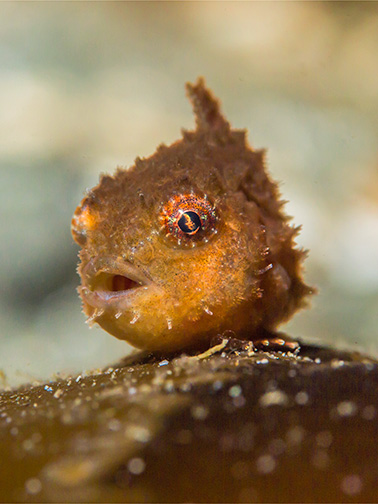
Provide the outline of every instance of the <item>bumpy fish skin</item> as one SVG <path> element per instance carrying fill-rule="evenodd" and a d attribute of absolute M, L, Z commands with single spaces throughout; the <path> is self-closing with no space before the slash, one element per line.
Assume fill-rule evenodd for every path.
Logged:
<path fill-rule="evenodd" d="M 277 187 L 267 174 L 263 150 L 253 150 L 247 143 L 245 130 L 233 130 L 221 114 L 218 102 L 205 86 L 202 78 L 195 85 L 187 84 L 188 95 L 193 105 L 196 121 L 196 130 L 183 132 L 183 138 L 170 146 L 161 145 L 151 157 L 137 160 L 129 170 L 118 169 L 114 176 L 103 175 L 99 184 L 88 193 L 76 210 L 72 222 L 72 231 L 75 241 L 81 246 L 79 272 L 82 282 L 79 291 L 83 301 L 83 309 L 91 322 L 96 323 L 113 335 L 139 348 L 154 351 L 174 351 L 208 344 L 213 336 L 231 330 L 240 338 L 254 340 L 272 331 L 303 305 L 311 290 L 302 280 L 302 262 L 306 253 L 296 248 L 294 239 L 299 229 L 289 225 Z"/>

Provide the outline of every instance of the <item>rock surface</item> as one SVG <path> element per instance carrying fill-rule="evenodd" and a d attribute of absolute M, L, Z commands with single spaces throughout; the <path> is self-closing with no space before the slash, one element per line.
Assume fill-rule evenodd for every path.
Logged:
<path fill-rule="evenodd" d="M 212 354 L 199 356 L 155 357 L 140 353 L 102 372 L 3 393 L 0 397 L 0 501 L 53 502 L 305 502 L 378 502 L 378 367 L 376 361 L 362 355 L 302 344 L 298 351 L 284 353 L 275 349 L 256 350 L 250 342 L 222 339 Z"/>

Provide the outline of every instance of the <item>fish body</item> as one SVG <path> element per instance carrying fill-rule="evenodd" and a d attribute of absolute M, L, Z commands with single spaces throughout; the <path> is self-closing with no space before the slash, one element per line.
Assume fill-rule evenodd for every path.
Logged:
<path fill-rule="evenodd" d="M 96 323 L 116 337 L 127 341 L 136 347 L 153 351 L 174 351 L 208 344 L 214 336 L 230 330 L 239 338 L 255 340 L 271 332 L 303 305 L 311 290 L 302 280 L 302 263 L 306 252 L 297 249 L 294 240 L 299 229 L 289 225 L 277 187 L 266 172 L 264 150 L 253 150 L 247 143 L 245 130 L 233 130 L 221 113 L 218 102 L 206 87 L 202 78 L 195 85 L 187 84 L 187 92 L 194 108 L 196 127 L 194 131 L 184 131 L 182 139 L 169 146 L 161 145 L 151 157 L 136 160 L 131 168 L 117 170 L 114 176 L 103 175 L 98 185 L 87 194 L 76 210 L 72 222 L 72 231 L 75 241 L 82 247 L 78 271 L 81 278 L 80 295 L 83 301 L 83 309 L 92 323 Z"/>

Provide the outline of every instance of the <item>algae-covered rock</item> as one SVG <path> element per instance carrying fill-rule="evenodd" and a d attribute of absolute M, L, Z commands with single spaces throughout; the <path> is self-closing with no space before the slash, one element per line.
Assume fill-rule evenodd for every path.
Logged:
<path fill-rule="evenodd" d="M 292 352 L 258 350 L 249 342 L 222 340 L 212 352 L 198 356 L 160 357 L 138 354 L 102 372 L 3 393 L 0 400 L 0 501 L 55 502 L 320 502 L 378 502 L 378 367 L 375 361 L 356 353 L 341 352 L 308 345 Z"/>

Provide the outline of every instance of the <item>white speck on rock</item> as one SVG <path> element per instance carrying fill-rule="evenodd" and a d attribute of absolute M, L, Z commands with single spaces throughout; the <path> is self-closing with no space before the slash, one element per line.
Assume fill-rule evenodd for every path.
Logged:
<path fill-rule="evenodd" d="M 234 398 L 239 396 L 242 394 L 242 390 L 240 386 L 241 385 L 235 385 L 231 387 L 230 388 L 228 391 L 229 396 Z"/>
<path fill-rule="evenodd" d="M 264 474 L 269 474 L 269 473 L 273 472 L 276 466 L 276 461 L 271 455 L 267 454 L 259 457 L 256 462 L 257 470 L 259 473 Z"/>
<path fill-rule="evenodd" d="M 286 393 L 280 390 L 273 390 L 275 391 L 270 391 L 261 396 L 259 400 L 259 404 L 263 407 L 266 407 L 275 405 L 279 405 L 284 406 L 288 404 L 288 397 Z"/>
<path fill-rule="evenodd" d="M 27 439 L 22 442 L 22 448 L 26 451 L 30 451 L 34 449 L 35 445 L 34 440 L 30 438 L 31 439 Z"/>
<path fill-rule="evenodd" d="M 181 392 L 188 392 L 190 391 L 192 387 L 191 383 L 185 383 L 181 384 L 179 388 Z"/>
<path fill-rule="evenodd" d="M 42 485 L 39 479 L 35 478 L 30 478 L 25 482 L 25 486 L 26 492 L 32 495 L 34 495 L 40 492 L 42 488 Z"/>
<path fill-rule="evenodd" d="M 265 358 L 262 359 L 257 361 L 256 360 L 256 364 L 268 364 L 269 362 L 269 360 Z"/>
<path fill-rule="evenodd" d="M 164 385 L 164 390 L 169 393 L 171 393 L 175 391 L 175 388 L 173 380 L 167 380 L 165 384 Z"/>
<path fill-rule="evenodd" d="M 150 441 L 152 437 L 150 430 L 146 427 L 138 425 L 129 425 L 126 430 L 126 433 L 128 436 L 136 441 L 143 443 L 146 443 Z"/>
<path fill-rule="evenodd" d="M 330 364 L 332 368 L 336 368 L 336 369 L 344 366 L 345 364 L 346 363 L 342 360 L 337 359 L 333 359 Z"/>
<path fill-rule="evenodd" d="M 117 419 L 114 419 L 114 418 L 109 421 L 108 426 L 109 430 L 114 431 L 119 431 L 121 426 L 121 422 Z"/>
<path fill-rule="evenodd" d="M 286 438 L 289 445 L 299 445 L 303 440 L 305 436 L 305 429 L 299 425 L 297 425 L 288 430 L 288 431 L 286 435 Z"/>
<path fill-rule="evenodd" d="M 138 475 L 143 473 L 145 469 L 145 463 L 143 459 L 138 457 L 129 460 L 127 467 L 130 473 L 135 474 L 133 475 Z"/>
<path fill-rule="evenodd" d="M 219 380 L 217 380 L 217 382 L 216 380 L 212 386 L 213 390 L 217 391 L 223 388 L 223 382 Z"/>
<path fill-rule="evenodd" d="M 295 399 L 296 403 L 300 405 L 304 405 L 308 403 L 309 399 L 309 398 L 308 394 L 304 391 L 301 391 L 296 394 Z"/>
<path fill-rule="evenodd" d="M 336 408 L 337 414 L 341 417 L 348 417 L 352 416 L 356 413 L 357 409 L 357 407 L 355 403 L 351 401 L 343 401 L 339 403 L 338 403 Z"/>
<path fill-rule="evenodd" d="M 354 474 L 344 477 L 341 483 L 341 490 L 347 495 L 354 496 L 352 495 L 356 495 L 361 492 L 362 486 L 362 481 L 360 477 L 361 476 Z"/>
<path fill-rule="evenodd" d="M 202 405 L 194 405 L 191 409 L 191 414 L 194 419 L 199 420 L 205 420 L 207 417 L 209 413 L 209 409 Z"/>
<path fill-rule="evenodd" d="M 58 388 L 53 395 L 54 398 L 58 399 L 63 394 L 63 390 L 59 388 Z"/>

